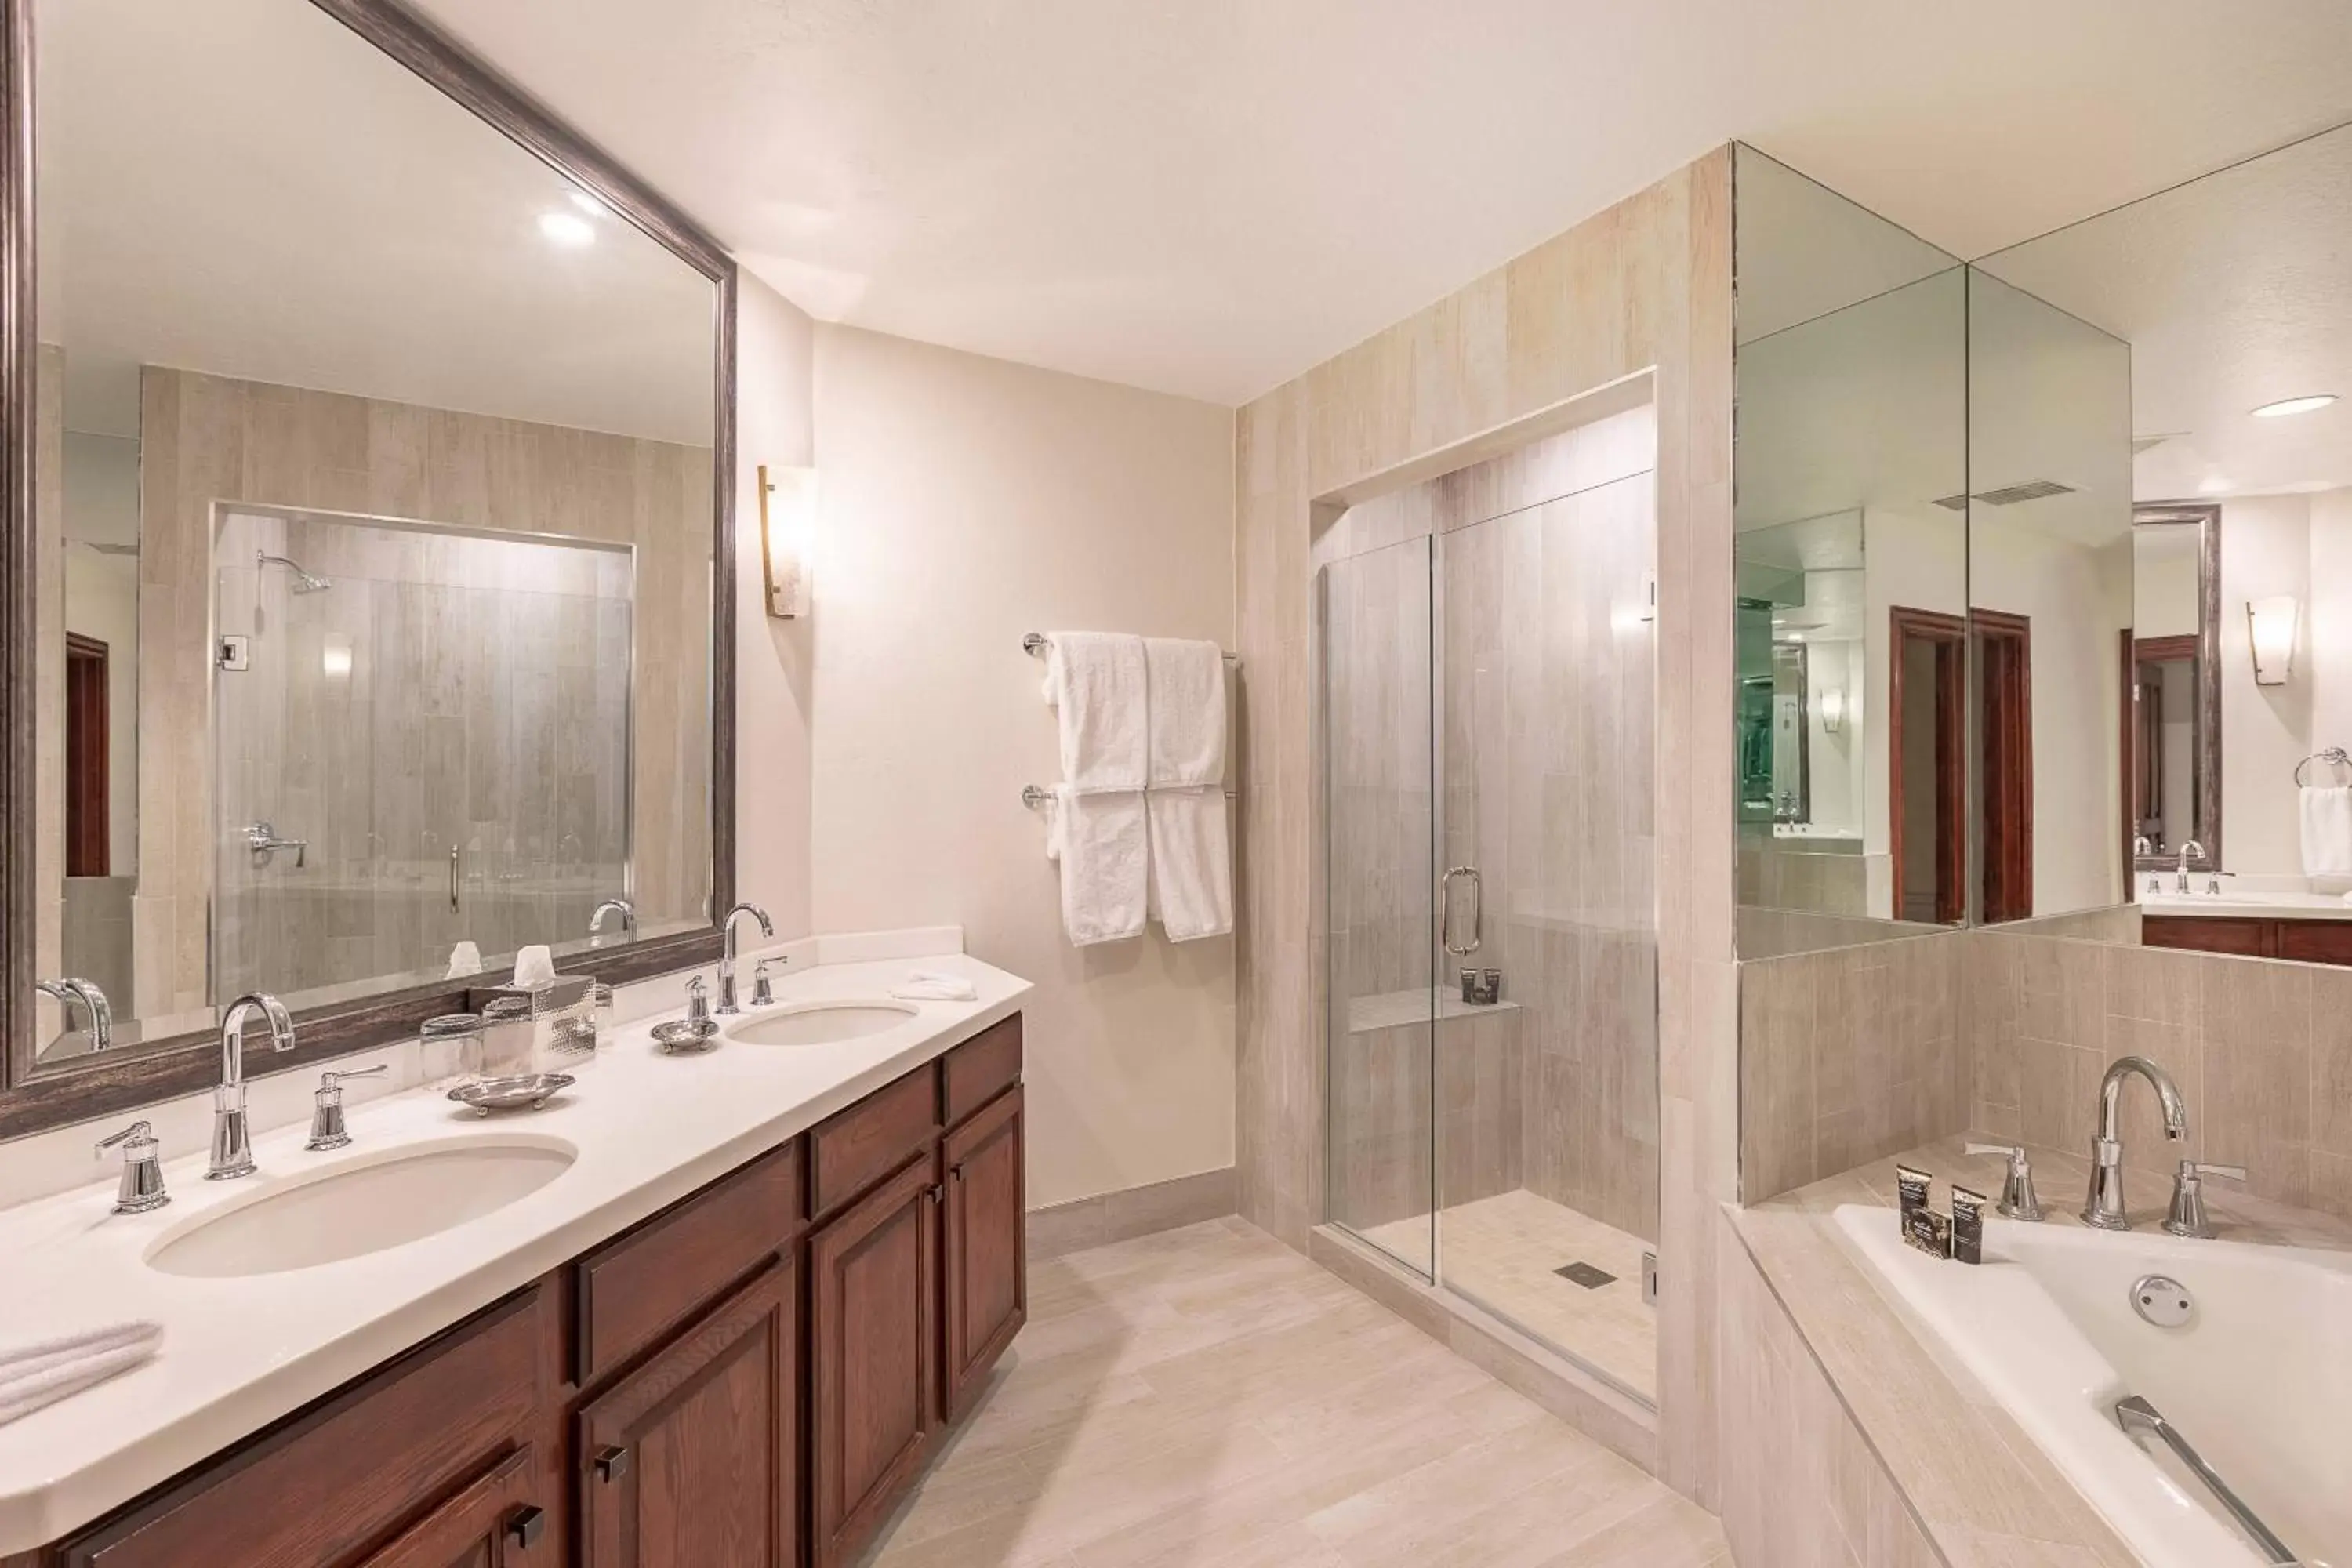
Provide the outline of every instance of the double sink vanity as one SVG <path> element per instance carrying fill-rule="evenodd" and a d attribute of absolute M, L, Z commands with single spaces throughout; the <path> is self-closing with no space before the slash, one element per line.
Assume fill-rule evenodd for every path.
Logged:
<path fill-rule="evenodd" d="M 650 1017 L 624 1026 L 541 1111 L 484 1120 L 426 1083 L 351 1109 L 349 1147 L 310 1152 L 299 1121 L 254 1138 L 255 1175 L 208 1184 L 200 1153 L 164 1166 L 168 1204 L 142 1214 L 110 1213 L 110 1186 L 87 1186 L 0 1212 L 0 1252 L 12 1265 L 0 1320 L 10 1341 L 134 1318 L 163 1326 L 155 1362 L 0 1429 L 0 1562 L 7 1568 L 110 1568 L 233 1563 L 247 1567 L 847 1563 L 887 1518 L 945 1427 L 966 1414 L 1024 1315 L 1021 981 L 954 955 L 921 961 L 971 981 L 973 1001 L 896 1001 L 912 965 L 904 957 L 814 964 L 782 978 L 773 1003 L 723 1018 L 716 1049 L 672 1057 L 653 1044 Z M 638 988 L 675 995 L 676 975 Z"/>

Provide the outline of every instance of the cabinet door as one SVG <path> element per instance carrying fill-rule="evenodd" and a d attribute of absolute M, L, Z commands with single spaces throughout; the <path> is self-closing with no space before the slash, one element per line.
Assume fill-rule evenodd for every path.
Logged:
<path fill-rule="evenodd" d="M 583 1407 L 575 1418 L 583 1568 L 682 1568 L 696 1564 L 790 1568 L 798 1562 L 798 1273 L 791 1258 L 780 1258 L 645 1363 Z"/>
<path fill-rule="evenodd" d="M 2276 953 L 2279 958 L 2339 965 L 2352 964 L 2352 922 L 2284 920 L 2276 922 Z"/>
<path fill-rule="evenodd" d="M 948 1136 L 942 1152 L 947 1169 L 944 1201 L 945 1403 L 950 1419 L 961 1419 L 984 1384 L 989 1371 L 1025 1321 L 1024 1152 L 1023 1090 L 1016 1084 Z"/>
<path fill-rule="evenodd" d="M 817 1568 L 849 1562 L 919 1472 L 937 1424 L 937 1204 L 935 1148 L 918 1157 L 814 1235 L 809 1252 L 812 1275 L 813 1526 Z"/>
<path fill-rule="evenodd" d="M 2190 950 L 2236 955 L 2265 957 L 2275 955 L 2275 922 L 2252 919 L 2144 915 L 2142 941 L 2145 946 Z"/>
<path fill-rule="evenodd" d="M 363 1561 L 359 1568 L 555 1568 L 551 1555 L 539 1549 L 546 1532 L 546 1517 L 536 1498 L 537 1463 L 535 1452 L 527 1447 L 514 1453 L 487 1474 Z"/>

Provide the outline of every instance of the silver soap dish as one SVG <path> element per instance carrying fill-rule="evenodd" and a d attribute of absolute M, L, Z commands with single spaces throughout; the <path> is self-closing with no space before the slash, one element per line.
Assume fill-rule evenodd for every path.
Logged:
<path fill-rule="evenodd" d="M 716 1045 L 719 1027 L 717 1021 L 708 1018 L 673 1019 L 655 1025 L 651 1031 L 652 1039 L 664 1053 L 678 1055 L 695 1054 L 709 1050 Z"/>
<path fill-rule="evenodd" d="M 521 1074 L 481 1079 L 459 1085 L 447 1091 L 447 1098 L 486 1115 L 497 1112 L 540 1109 L 548 1099 L 576 1082 L 572 1075 L 559 1072 Z"/>

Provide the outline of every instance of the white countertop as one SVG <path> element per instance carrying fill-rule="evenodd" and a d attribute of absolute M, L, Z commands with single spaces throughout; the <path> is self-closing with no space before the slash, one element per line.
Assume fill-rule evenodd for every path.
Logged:
<path fill-rule="evenodd" d="M 649 1043 L 650 1018 L 622 1027 L 569 1092 L 539 1112 L 485 1121 L 446 1100 L 442 1087 L 424 1087 L 350 1106 L 351 1148 L 320 1155 L 302 1151 L 308 1125 L 299 1121 L 256 1137 L 257 1176 L 207 1184 L 203 1152 L 167 1163 L 172 1204 L 147 1215 L 112 1216 L 113 1167 L 92 1166 L 93 1184 L 0 1210 L 0 1346 L 139 1318 L 163 1325 L 163 1348 L 152 1363 L 0 1428 L 0 1557 L 52 1542 L 534 1279 L 1017 1010 L 1028 983 L 961 954 L 821 964 L 779 980 L 778 1002 L 883 995 L 915 968 L 963 973 L 980 991 L 976 1002 L 924 1004 L 903 1027 L 816 1047 L 726 1044 L 700 1057 L 663 1057 Z M 578 1158 L 554 1181 L 497 1212 L 432 1237 L 340 1263 L 249 1278 L 207 1279 L 166 1276 L 143 1262 L 159 1239 L 203 1211 L 326 1163 L 457 1134 L 506 1132 L 571 1142 Z"/>
<path fill-rule="evenodd" d="M 2184 896 L 2171 890 L 2170 873 L 2165 873 L 2166 891 L 2147 892 L 2144 889 L 2137 895 L 2145 914 L 2152 916 L 2323 921 L 2352 921 L 2352 904 L 2344 896 L 2304 891 L 2240 890 L 2224 882 L 2221 895 L 2194 891 Z M 2202 874 L 2191 872 L 2192 887 L 2202 889 Z"/>

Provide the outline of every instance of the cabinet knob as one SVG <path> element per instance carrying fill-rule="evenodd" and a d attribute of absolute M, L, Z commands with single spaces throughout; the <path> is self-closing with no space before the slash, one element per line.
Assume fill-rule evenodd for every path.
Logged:
<path fill-rule="evenodd" d="M 598 1449 L 593 1459 L 593 1467 L 600 1479 L 609 1482 L 625 1476 L 630 1468 L 630 1452 L 625 1447 L 608 1447 Z"/>
<path fill-rule="evenodd" d="M 537 1506 L 524 1505 L 515 1510 L 509 1517 L 505 1525 L 505 1534 L 511 1544 L 520 1549 L 528 1549 L 536 1543 L 543 1532 L 545 1521 L 543 1510 Z"/>
<path fill-rule="evenodd" d="M 940 1184 L 932 1184 L 925 1189 L 925 1195 L 929 1201 L 935 1205 L 939 1204 L 943 1197 L 944 1187 Z"/>

